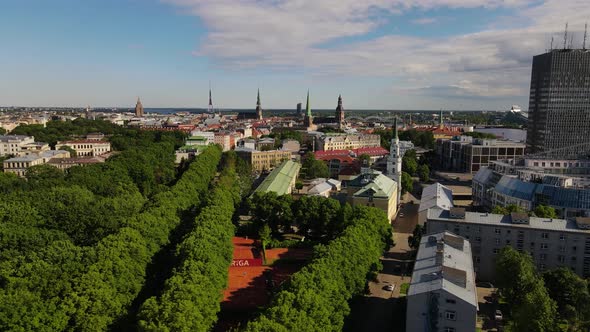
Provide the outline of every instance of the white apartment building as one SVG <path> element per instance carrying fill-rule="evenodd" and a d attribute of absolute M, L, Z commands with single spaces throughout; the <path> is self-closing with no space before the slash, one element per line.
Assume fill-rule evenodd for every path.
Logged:
<path fill-rule="evenodd" d="M 53 159 L 65 158 L 69 158 L 71 154 L 67 151 L 59 150 L 51 150 L 47 151 L 44 151 L 38 154 L 31 154 L 23 156 L 11 158 L 4 161 L 3 163 L 4 173 L 13 173 L 19 176 L 24 177 L 26 174 L 28 168 L 33 166 L 45 164 L 46 163 Z"/>
<path fill-rule="evenodd" d="M 215 142 L 215 133 L 213 132 L 197 130 L 193 130 L 191 133 L 191 136 L 194 137 L 202 137 L 206 140 L 204 145 L 214 144 Z"/>
<path fill-rule="evenodd" d="M 469 332 L 475 331 L 478 305 L 471 249 L 469 241 L 448 231 L 443 231 L 422 236 L 407 296 L 406 331 Z"/>
<path fill-rule="evenodd" d="M 449 211 L 436 209 L 428 210 L 427 227 L 428 233 L 450 231 L 467 239 L 471 242 L 475 270 L 478 280 L 494 281 L 495 273 L 495 259 L 500 250 L 505 246 L 511 246 L 517 250 L 530 253 L 539 271 L 561 267 L 566 267 L 571 269 L 583 278 L 590 277 L 590 217 L 579 217 L 568 219 L 557 219 L 530 217 L 524 213 L 514 213 L 508 215 L 468 212 L 461 208 L 453 208 Z"/>
<path fill-rule="evenodd" d="M 110 142 L 104 141 L 90 140 L 79 140 L 58 142 L 56 145 L 56 150 L 66 146 L 76 151 L 76 156 L 96 156 L 108 153 L 111 151 L 111 147 Z"/>
<path fill-rule="evenodd" d="M 0 135 L 0 156 L 13 155 L 18 155 L 21 151 L 23 146 L 34 143 L 34 136 L 16 135 Z"/>
<path fill-rule="evenodd" d="M 330 135 L 325 135 L 319 138 L 318 149 L 319 150 L 329 151 L 334 150 L 351 150 L 359 148 L 368 147 L 380 147 L 380 135 L 364 134 L 328 134 Z"/>

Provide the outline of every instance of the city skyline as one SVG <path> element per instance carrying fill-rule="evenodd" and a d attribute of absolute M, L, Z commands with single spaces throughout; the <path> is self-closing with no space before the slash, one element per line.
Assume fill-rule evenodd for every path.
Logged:
<path fill-rule="evenodd" d="M 303 100 L 309 88 L 315 109 L 336 108 L 338 95 L 343 94 L 345 109 L 431 109 L 484 110 L 507 109 L 514 103 L 527 110 L 532 57 L 546 51 L 553 36 L 555 48 L 561 44 L 565 22 L 569 22 L 569 34 L 574 36 L 574 47 L 581 47 L 584 26 L 590 11 L 583 1 L 408 1 L 373 0 L 360 3 L 353 1 L 208 1 L 204 0 L 88 1 L 8 1 L 0 3 L 0 35 L 7 51 L 0 53 L 0 68 L 5 79 L 0 82 L 0 104 L 7 106 L 133 107 L 138 95 L 146 108 L 171 107 L 206 108 L 210 82 L 215 108 L 256 108 L 256 90 L 260 89 L 264 109 L 290 109 Z"/>

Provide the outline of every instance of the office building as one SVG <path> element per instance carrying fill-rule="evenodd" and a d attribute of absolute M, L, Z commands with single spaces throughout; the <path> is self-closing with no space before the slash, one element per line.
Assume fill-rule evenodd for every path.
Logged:
<path fill-rule="evenodd" d="M 475 331 L 477 318 L 478 302 L 475 283 L 475 279 L 471 248 L 469 241 L 448 231 L 440 231 L 422 237 L 418 250 L 410 284 L 407 295 L 406 326 L 406 331 L 411 332 L 418 331 L 471 332 Z"/>
<path fill-rule="evenodd" d="M 590 51 L 583 49 L 558 49 L 533 57 L 530 92 L 527 133 L 527 153 L 532 154 L 542 153 L 548 157 L 568 159 L 587 158 L 590 150 Z"/>
<path fill-rule="evenodd" d="M 371 134 L 337 134 L 329 133 L 331 134 L 326 134 L 319 137 L 317 146 L 319 150 L 329 151 L 334 150 L 351 150 L 368 147 L 380 147 L 380 136 Z"/>
<path fill-rule="evenodd" d="M 493 281 L 495 276 L 495 259 L 500 251 L 505 246 L 510 246 L 519 251 L 530 253 L 537 268 L 541 272 L 550 269 L 561 267 L 570 268 L 583 278 L 590 277 L 590 217 L 579 217 L 568 219 L 557 219 L 530 217 L 525 213 L 514 213 L 507 215 L 467 212 L 462 208 L 452 208 L 448 210 L 429 209 L 427 220 L 427 233 L 449 231 L 464 237 L 470 241 L 472 245 L 474 267 L 478 280 Z"/>

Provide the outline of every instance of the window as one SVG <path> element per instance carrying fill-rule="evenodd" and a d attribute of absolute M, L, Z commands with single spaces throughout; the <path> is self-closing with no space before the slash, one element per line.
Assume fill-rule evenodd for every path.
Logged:
<path fill-rule="evenodd" d="M 549 246 L 547 245 L 549 244 L 543 243 L 541 245 L 541 250 L 547 250 Z"/>
<path fill-rule="evenodd" d="M 455 328 L 451 327 L 445 327 L 444 330 L 444 332 L 454 332 L 456 331 Z"/>
<path fill-rule="evenodd" d="M 544 264 L 540 264 L 539 267 L 540 270 L 542 271 L 546 269 L 546 265 Z"/>
<path fill-rule="evenodd" d="M 559 246 L 559 252 L 565 252 L 566 251 L 566 247 L 564 246 Z"/>
<path fill-rule="evenodd" d="M 508 239 L 504 242 L 506 242 L 506 245 L 510 245 L 511 244 L 511 240 L 509 239 Z"/>
<path fill-rule="evenodd" d="M 541 238 L 544 239 L 548 239 L 549 235 L 548 233 L 544 232 L 542 233 L 541 234 Z"/>
<path fill-rule="evenodd" d="M 561 241 L 565 241 L 566 240 L 566 236 L 564 234 L 560 234 L 560 239 Z"/>
<path fill-rule="evenodd" d="M 480 263 L 480 256 L 476 256 L 474 257 L 475 259 L 475 263 Z"/>
<path fill-rule="evenodd" d="M 481 242 L 481 237 L 476 237 L 475 240 L 477 242 Z"/>
<path fill-rule="evenodd" d="M 559 263 L 565 263 L 565 256 L 561 255 L 559 255 L 558 258 Z"/>
<path fill-rule="evenodd" d="M 500 244 L 500 239 L 498 238 L 495 239 L 495 244 L 498 245 Z"/>
<path fill-rule="evenodd" d="M 494 248 L 493 251 L 494 254 L 498 254 L 499 253 L 499 249 L 498 248 Z"/>
<path fill-rule="evenodd" d="M 495 234 L 501 234 L 501 229 L 497 228 L 495 228 Z"/>
<path fill-rule="evenodd" d="M 543 261 L 546 260 L 547 256 L 546 254 L 545 254 L 540 254 L 539 258 L 541 258 L 539 259 Z"/>
<path fill-rule="evenodd" d="M 454 311 L 446 311 L 446 319 L 449 320 L 454 320 L 452 321 L 456 320 L 456 312 Z"/>
<path fill-rule="evenodd" d="M 457 303 L 456 302 L 456 300 L 454 299 L 446 299 L 446 303 L 453 304 Z"/>

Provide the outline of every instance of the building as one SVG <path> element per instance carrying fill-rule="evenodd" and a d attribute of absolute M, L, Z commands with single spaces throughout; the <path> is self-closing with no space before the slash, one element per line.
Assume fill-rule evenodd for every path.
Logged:
<path fill-rule="evenodd" d="M 209 144 L 209 139 L 205 137 L 201 136 L 191 136 L 186 139 L 185 145 L 190 146 L 194 146 L 192 145 L 199 146 L 208 146 Z"/>
<path fill-rule="evenodd" d="M 317 130 L 317 126 L 313 124 L 313 117 L 311 111 L 309 95 L 309 90 L 307 93 L 306 111 L 304 119 L 304 127 L 305 127 L 307 131 L 313 131 Z"/>
<path fill-rule="evenodd" d="M 367 134 L 337 134 L 331 133 L 329 134 L 325 134 L 319 137 L 318 144 L 318 150 L 330 151 L 331 150 L 350 150 L 368 147 L 381 147 L 381 139 L 379 135 Z"/>
<path fill-rule="evenodd" d="M 397 213 L 398 199 L 398 183 L 378 171 L 364 168 L 359 175 L 347 182 L 347 202 L 354 206 L 357 205 L 369 206 L 378 208 L 384 211 L 391 222 Z"/>
<path fill-rule="evenodd" d="M 488 166 L 492 162 L 497 160 L 522 158 L 524 156 L 525 144 L 507 140 L 487 139 L 479 139 L 468 136 L 459 136 L 452 139 L 441 139 L 437 140 L 437 144 L 436 151 L 439 165 L 442 170 L 465 173 L 476 173 L 480 168 Z"/>
<path fill-rule="evenodd" d="M 75 140 L 71 141 L 67 141 L 59 142 L 56 145 L 56 150 L 64 147 L 68 147 L 72 149 L 76 152 L 76 156 L 97 156 L 111 152 L 111 147 L 110 142 L 105 141 L 89 140 Z"/>
<path fill-rule="evenodd" d="M 235 150 L 239 156 L 251 165 L 253 171 L 260 172 L 266 170 L 271 170 L 276 166 L 287 160 L 291 160 L 291 152 L 287 151 L 277 150 L 261 151 L 243 148 L 239 148 Z"/>
<path fill-rule="evenodd" d="M 411 332 L 415 331 L 474 332 L 476 327 L 478 304 L 472 255 L 470 241 L 447 231 L 439 231 L 422 237 L 418 251 L 407 296 L 406 325 L 406 331 Z"/>
<path fill-rule="evenodd" d="M 495 276 L 495 259 L 500 250 L 505 246 L 511 246 L 517 250 L 530 253 L 536 266 L 539 271 L 561 267 L 568 267 L 584 278 L 590 277 L 590 217 L 579 217 L 568 219 L 554 219 L 530 217 L 524 213 L 513 213 L 508 215 L 468 212 L 461 208 L 454 208 L 450 210 L 429 209 L 427 223 L 427 232 L 430 233 L 448 230 L 470 240 L 472 244 L 474 267 L 478 280 L 493 281 Z"/>
<path fill-rule="evenodd" d="M 394 120 L 393 131 L 394 129 L 394 136 L 391 142 L 389 156 L 387 160 L 387 164 L 386 168 L 387 172 L 387 176 L 394 180 L 398 185 L 398 187 L 401 187 L 402 165 L 402 155 L 400 152 L 400 143 L 398 135 L 397 120 L 397 116 Z M 398 190 L 397 196 L 397 201 L 400 202 L 401 200 L 401 190 Z"/>
<path fill-rule="evenodd" d="M 206 139 L 206 145 L 213 144 L 215 144 L 215 132 L 196 130 L 194 130 L 190 132 L 190 135 L 194 137 L 202 137 Z"/>
<path fill-rule="evenodd" d="M 215 132 L 214 135 L 214 144 L 218 144 L 222 147 L 222 151 L 225 152 L 231 150 L 234 146 L 235 148 L 235 141 L 234 136 L 227 133 Z"/>
<path fill-rule="evenodd" d="M 281 143 L 281 150 L 286 151 L 288 151 L 294 154 L 298 154 L 301 148 L 299 141 L 292 139 L 284 139 Z"/>
<path fill-rule="evenodd" d="M 13 155 L 18 155 L 22 150 L 23 146 L 26 146 L 30 144 L 34 144 L 34 136 L 16 135 L 0 135 L 0 156 Z"/>
<path fill-rule="evenodd" d="M 144 115 L 144 109 L 139 97 L 138 96 L 137 102 L 135 108 L 135 116 L 138 117 L 143 117 Z"/>
<path fill-rule="evenodd" d="M 29 167 L 40 165 L 47 163 L 53 159 L 66 158 L 70 158 L 70 154 L 68 151 L 60 150 L 50 150 L 48 151 L 44 151 L 38 154 L 31 154 L 23 156 L 16 157 L 8 159 L 3 162 L 3 168 L 5 173 L 12 173 L 18 176 L 24 177 L 26 174 Z"/>
<path fill-rule="evenodd" d="M 308 191 L 307 190 L 307 195 L 313 196 L 317 196 L 330 197 L 331 192 L 337 192 L 341 190 L 341 182 L 334 179 L 330 179 L 320 178 L 316 179 L 310 183 L 310 187 Z"/>
<path fill-rule="evenodd" d="M 75 166 L 84 166 L 96 164 L 105 162 L 109 155 L 105 154 L 100 156 L 90 157 L 85 157 L 63 158 L 53 158 L 47 161 L 47 164 L 55 167 L 62 170 L 68 169 Z"/>
<path fill-rule="evenodd" d="M 336 107 L 336 112 L 335 117 L 338 128 L 342 130 L 345 126 L 345 118 L 341 95 L 339 95 L 337 109 Z"/>
<path fill-rule="evenodd" d="M 301 116 L 303 115 L 302 108 L 302 103 L 297 103 L 296 108 L 296 112 L 297 116 Z"/>
<path fill-rule="evenodd" d="M 527 138 L 527 152 L 531 154 L 543 153 L 553 158 L 576 159 L 582 156 L 587 158 L 590 151 L 590 81 L 590 51 L 585 49 L 557 49 L 533 57 L 528 115 Z"/>
<path fill-rule="evenodd" d="M 423 188 L 418 211 L 418 224 L 423 225 L 426 223 L 428 210 L 432 208 L 437 209 L 444 210 L 448 210 L 453 207 L 453 195 L 451 189 L 439 183 L 435 183 Z"/>
<path fill-rule="evenodd" d="M 267 192 L 275 192 L 278 196 L 288 194 L 290 194 L 295 187 L 295 184 L 302 164 L 290 160 L 286 160 L 274 169 L 263 181 L 254 192 L 266 193 Z"/>
<path fill-rule="evenodd" d="M 259 89 L 257 95 L 256 113 L 256 119 L 258 120 L 262 120 L 263 118 L 263 111 L 261 107 L 260 94 Z"/>

